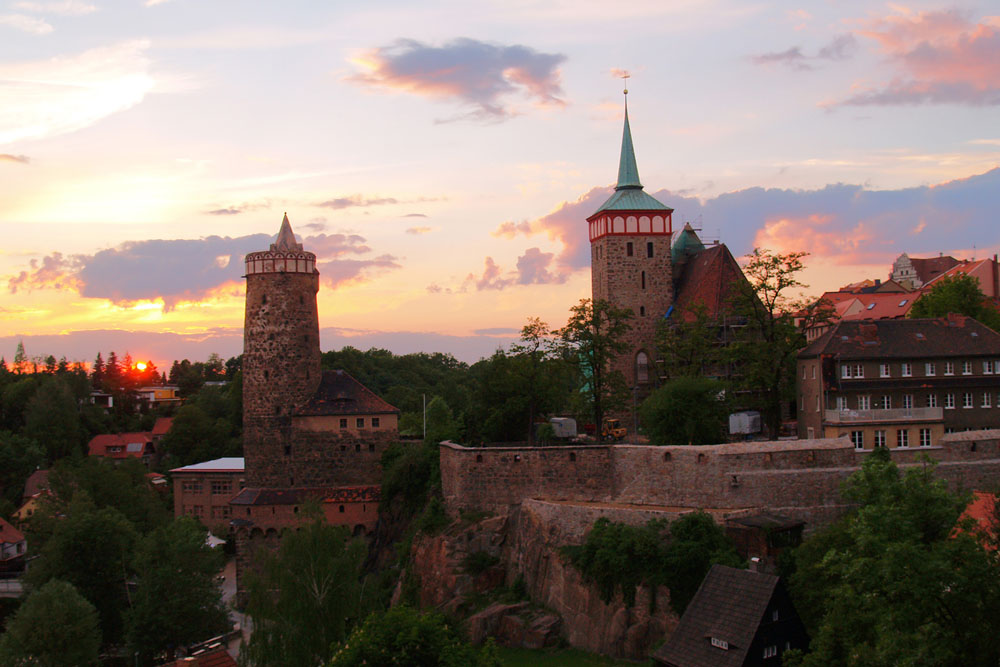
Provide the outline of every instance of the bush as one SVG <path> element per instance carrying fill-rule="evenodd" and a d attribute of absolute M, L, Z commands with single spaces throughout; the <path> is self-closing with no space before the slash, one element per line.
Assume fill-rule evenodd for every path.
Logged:
<path fill-rule="evenodd" d="M 493 555 L 486 551 L 479 551 L 468 554 L 463 560 L 462 566 L 465 573 L 475 576 L 498 564 L 500 561 L 499 557 Z"/>

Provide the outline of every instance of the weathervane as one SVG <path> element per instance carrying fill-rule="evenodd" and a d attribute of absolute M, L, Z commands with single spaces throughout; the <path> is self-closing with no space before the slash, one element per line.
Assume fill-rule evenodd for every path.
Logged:
<path fill-rule="evenodd" d="M 622 73 L 620 76 L 625 82 L 626 86 L 624 90 L 624 94 L 627 96 L 628 92 L 627 85 L 627 81 L 631 76 L 629 72 L 627 71 L 622 71 Z"/>

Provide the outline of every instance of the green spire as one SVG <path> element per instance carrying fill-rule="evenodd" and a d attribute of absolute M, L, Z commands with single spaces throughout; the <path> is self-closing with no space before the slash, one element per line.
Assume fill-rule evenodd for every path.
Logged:
<path fill-rule="evenodd" d="M 642 189 L 643 187 L 639 179 L 634 150 L 628 117 L 627 106 L 627 89 L 625 92 L 625 116 L 618 179 L 616 190 L 629 189 Z"/>

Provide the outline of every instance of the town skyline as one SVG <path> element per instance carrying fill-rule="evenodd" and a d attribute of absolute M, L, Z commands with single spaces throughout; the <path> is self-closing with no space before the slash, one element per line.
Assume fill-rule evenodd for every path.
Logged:
<path fill-rule="evenodd" d="M 9 2 L 0 8 L 0 32 L 9 46 L 0 51 L 0 139 L 0 219 L 8 235 L 0 266 L 6 289 L 0 310 L 0 352 L 9 360 L 22 337 L 29 352 L 90 360 L 99 349 L 156 361 L 238 354 L 242 348 L 243 300 L 242 255 L 269 245 L 285 211 L 305 248 L 317 254 L 321 280 L 319 310 L 323 350 L 346 345 L 447 352 L 471 362 L 515 336 L 529 315 L 560 327 L 572 305 L 591 291 L 586 219 L 607 196 L 614 181 L 622 130 L 621 69 L 631 72 L 629 109 L 641 180 L 650 194 L 674 209 L 675 233 L 689 220 L 740 257 L 755 246 L 811 252 L 804 277 L 813 295 L 863 278 L 884 278 L 898 254 L 986 257 L 1000 250 L 994 212 L 1000 202 L 1000 137 L 991 121 L 1000 102 L 1000 20 L 984 4 L 956 8 L 942 3 L 809 5 L 797 10 L 722 2 L 636 3 L 616 14 L 597 4 L 488 4 L 471 14 L 448 2 L 422 7 L 281 9 L 254 2 L 196 7 L 181 1 Z"/>

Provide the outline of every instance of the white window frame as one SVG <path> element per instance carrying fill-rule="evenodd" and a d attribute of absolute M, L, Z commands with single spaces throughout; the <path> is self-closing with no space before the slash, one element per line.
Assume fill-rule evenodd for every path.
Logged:
<path fill-rule="evenodd" d="M 858 410 L 871 410 L 871 395 L 858 395 Z"/>
<path fill-rule="evenodd" d="M 983 372 L 984 375 L 993 375 L 993 364 L 991 360 L 986 360 L 982 362 Z"/>
<path fill-rule="evenodd" d="M 945 364 L 944 375 L 949 376 L 954 375 L 954 362 L 950 361 L 946 361 Z"/>
<path fill-rule="evenodd" d="M 874 431 L 874 447 L 885 447 L 886 443 L 886 431 L 883 429 L 879 429 Z"/>
<path fill-rule="evenodd" d="M 864 432 L 860 430 L 855 430 L 850 432 L 850 439 L 855 448 L 859 450 L 864 449 Z"/>
<path fill-rule="evenodd" d="M 771 658 L 777 656 L 778 650 L 776 645 L 771 645 L 773 646 L 768 646 L 763 649 L 763 659 Z"/>
<path fill-rule="evenodd" d="M 925 362 L 925 376 L 932 377 L 936 375 L 936 364 L 933 362 Z"/>
<path fill-rule="evenodd" d="M 902 405 L 903 409 L 913 409 L 913 395 L 909 394 L 904 394 L 902 398 Z"/>
<path fill-rule="evenodd" d="M 955 409 L 955 397 L 954 393 L 945 393 L 944 409 Z"/>
<path fill-rule="evenodd" d="M 986 408 L 992 407 L 991 401 L 992 401 L 992 391 L 984 391 L 982 397 L 982 403 L 981 407 Z"/>
<path fill-rule="evenodd" d="M 850 364 L 842 364 L 841 371 L 841 379 L 849 379 L 852 377 L 851 372 L 852 372 L 852 368 Z"/>
<path fill-rule="evenodd" d="M 842 412 L 847 410 L 847 396 L 837 396 L 836 399 L 837 410 Z"/>
<path fill-rule="evenodd" d="M 885 378 L 891 377 L 891 371 L 890 364 L 886 363 L 880 363 L 880 377 Z"/>
<path fill-rule="evenodd" d="M 920 439 L 920 447 L 927 447 L 931 446 L 931 428 L 921 428 L 919 437 Z"/>
<path fill-rule="evenodd" d="M 969 409 L 974 407 L 973 394 L 970 392 L 963 392 L 963 409 Z"/>
<path fill-rule="evenodd" d="M 912 363 L 908 362 L 903 362 L 901 365 L 901 377 L 912 377 Z"/>
<path fill-rule="evenodd" d="M 937 394 L 932 393 L 927 395 L 927 407 L 934 408 L 938 407 L 938 398 Z"/>
<path fill-rule="evenodd" d="M 897 429 L 897 447 L 904 448 L 908 448 L 909 444 L 908 439 L 908 429 Z"/>
<path fill-rule="evenodd" d="M 963 361 L 962 372 L 963 375 L 972 375 L 972 361 Z"/>
<path fill-rule="evenodd" d="M 882 395 L 882 409 L 887 410 L 892 408 L 892 395 Z"/>

